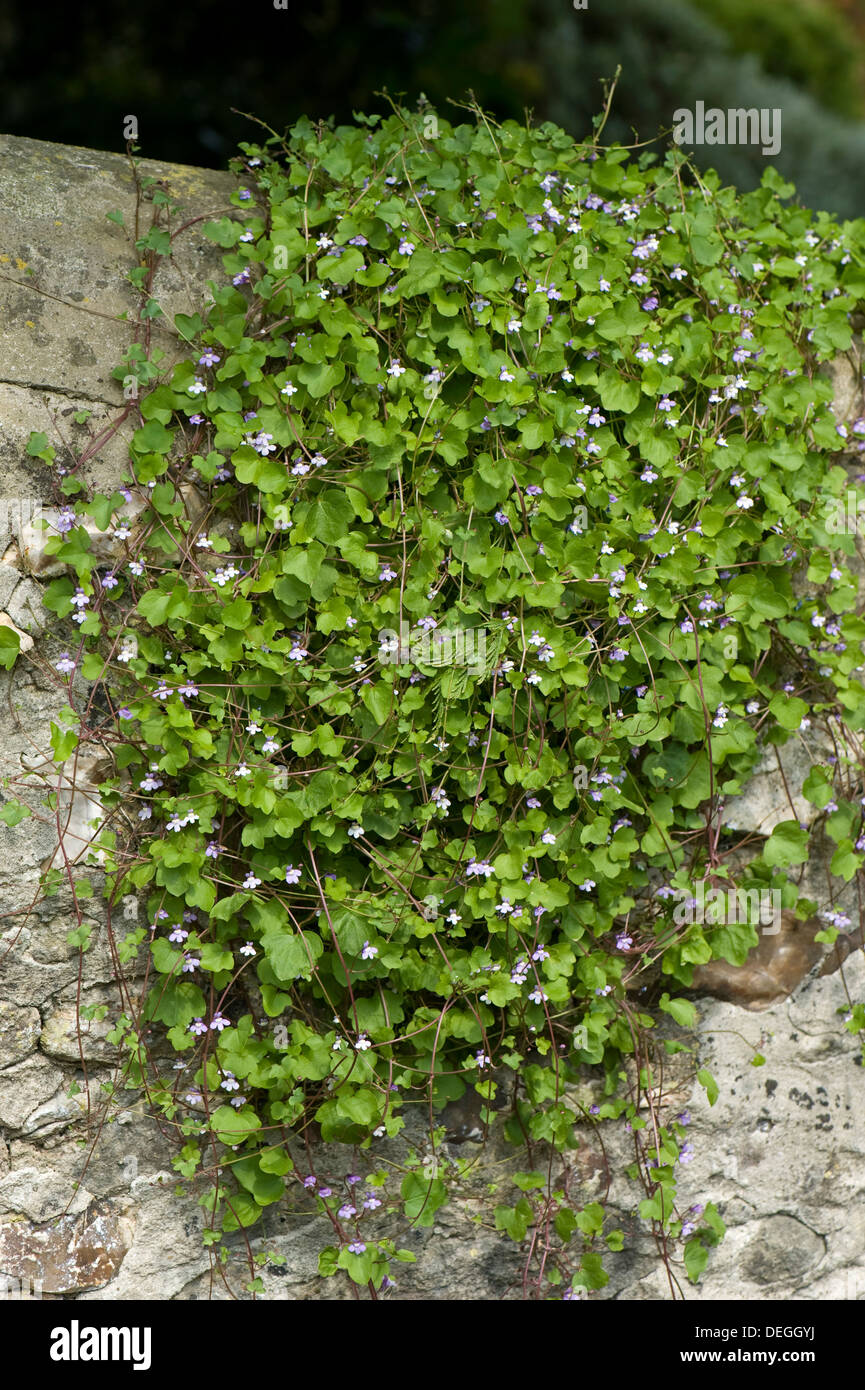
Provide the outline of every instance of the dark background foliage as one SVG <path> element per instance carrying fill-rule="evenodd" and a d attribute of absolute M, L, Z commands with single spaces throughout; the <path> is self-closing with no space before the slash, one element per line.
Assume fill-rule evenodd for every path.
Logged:
<path fill-rule="evenodd" d="M 469 89 L 500 118 L 521 117 L 527 108 L 581 136 L 603 102 L 601 81 L 623 66 L 608 130 L 612 138 L 649 140 L 671 125 L 675 108 L 705 105 L 780 107 L 783 114 L 779 173 L 794 180 L 804 201 L 850 217 L 865 212 L 865 84 L 865 8 L 862 0 L 664 0 L 588 0 L 588 8 L 576 11 L 572 0 L 326 0 L 287 0 L 287 9 L 275 10 L 272 0 L 248 0 L 236 7 L 205 0 L 150 0 L 149 4 L 11 5 L 0 10 L 0 128 L 7 132 L 107 149 L 123 148 L 123 116 L 138 117 L 142 152 L 151 157 L 222 167 L 242 138 L 254 138 L 254 127 L 231 109 L 255 114 L 280 131 L 302 114 L 350 121 L 353 110 L 384 110 L 383 89 L 414 103 L 421 91 L 448 112 L 447 99 L 463 100 Z M 739 147 L 702 147 L 697 158 L 743 188 L 755 186 L 767 161 L 757 150 Z"/>

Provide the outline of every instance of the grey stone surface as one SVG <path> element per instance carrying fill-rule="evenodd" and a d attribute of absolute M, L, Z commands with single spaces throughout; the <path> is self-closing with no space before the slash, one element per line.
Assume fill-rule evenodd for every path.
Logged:
<path fill-rule="evenodd" d="M 0 1068 L 4 1068 L 29 1056 L 34 1050 L 40 1037 L 41 1023 L 38 1010 L 31 1007 L 21 1007 L 0 998 Z"/>
<path fill-rule="evenodd" d="M 4 343 L 4 382 L 66 394 L 76 400 L 122 403 L 122 390 L 110 374 L 129 344 L 129 326 L 118 317 L 135 309 L 135 294 L 125 279 L 130 263 L 131 244 L 127 229 L 135 230 L 135 186 L 130 163 L 121 155 L 6 136 L 0 138 L 0 229 Z M 171 260 L 161 266 L 154 290 L 170 325 L 174 314 L 197 310 L 207 276 L 220 266 L 218 250 L 202 234 L 200 221 L 176 237 Z M 141 176 L 160 179 L 184 209 L 174 226 L 197 217 L 223 215 L 234 183 L 228 174 L 144 160 L 139 165 Z M 177 350 L 177 336 L 156 321 L 153 340 L 165 351 Z M 122 211 L 125 228 L 107 220 L 108 212 Z M 138 235 L 145 235 L 150 222 L 146 203 Z"/>

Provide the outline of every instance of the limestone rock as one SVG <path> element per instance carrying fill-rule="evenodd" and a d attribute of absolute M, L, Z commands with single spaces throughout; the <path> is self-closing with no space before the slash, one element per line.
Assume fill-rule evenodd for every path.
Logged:
<path fill-rule="evenodd" d="M 41 1279 L 43 1293 L 73 1294 L 107 1284 L 118 1273 L 132 1241 L 133 1227 L 116 1203 L 95 1203 L 83 1214 L 63 1216 L 47 1225 L 20 1220 L 0 1222 L 0 1269 L 18 1278 Z"/>
<path fill-rule="evenodd" d="M 24 578 L 16 587 L 9 603 L 8 612 L 13 625 L 31 635 L 37 635 L 44 631 L 50 620 L 49 612 L 42 603 L 42 589 L 32 579 Z"/>
<path fill-rule="evenodd" d="M 18 635 L 19 641 L 19 649 L 23 654 L 28 652 L 34 647 L 34 640 L 30 635 L 19 628 L 12 619 L 7 612 L 0 612 L 0 625 L 11 629 Z"/>
<path fill-rule="evenodd" d="M 0 1069 L 20 1061 L 31 1054 L 36 1047 L 39 1039 L 41 1023 L 38 1010 L 30 1007 L 21 1007 L 6 1000 L 0 999 Z"/>
<path fill-rule="evenodd" d="M 117 1047 L 105 1041 L 105 1035 L 112 1030 L 112 1022 L 107 1018 L 100 1021 L 80 1018 L 74 1004 L 65 1004 L 54 1008 L 45 1018 L 39 1043 L 40 1050 L 54 1058 L 75 1062 L 82 1056 L 87 1061 L 112 1062 L 117 1056 Z"/>
<path fill-rule="evenodd" d="M 758 945 L 750 952 L 744 964 L 738 967 L 723 960 L 716 960 L 694 967 L 693 987 L 751 1010 L 761 1010 L 790 995 L 826 952 L 826 947 L 814 940 L 815 934 L 826 926 L 816 918 L 806 922 L 797 921 L 793 912 L 782 911 L 779 931 L 775 934 L 759 933 Z"/>
<path fill-rule="evenodd" d="M 12 1131 L 24 1129 L 29 1118 L 37 1114 L 41 1107 L 59 1094 L 64 1080 L 64 1074 L 46 1059 L 38 1056 L 33 1056 L 0 1072 L 0 1124 Z"/>

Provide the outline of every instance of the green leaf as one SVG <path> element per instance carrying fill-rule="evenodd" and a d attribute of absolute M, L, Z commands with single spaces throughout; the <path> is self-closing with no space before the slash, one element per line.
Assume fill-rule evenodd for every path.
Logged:
<path fill-rule="evenodd" d="M 771 835 L 763 847 L 763 862 L 770 867 L 785 867 L 806 862 L 808 858 L 808 831 L 802 829 L 797 821 L 790 820 L 779 823 L 773 830 Z"/>
<path fill-rule="evenodd" d="M 79 737 L 77 730 L 73 728 L 63 728 L 51 721 L 50 728 L 50 739 L 54 760 L 58 763 L 63 763 L 69 758 L 74 750 L 78 747 Z"/>
<path fill-rule="evenodd" d="M 716 1082 L 710 1072 L 705 1068 L 700 1068 L 697 1073 L 697 1079 L 700 1085 L 705 1089 L 708 1101 L 710 1106 L 714 1106 L 720 1093 Z"/>
<path fill-rule="evenodd" d="M 174 433 L 157 420 L 151 419 L 144 426 L 134 431 L 132 439 L 133 447 L 140 453 L 147 453 L 166 454 L 172 445 Z"/>
<path fill-rule="evenodd" d="M 242 1143 L 261 1128 L 261 1122 L 253 1110 L 248 1106 L 238 1110 L 228 1105 L 218 1107 L 210 1116 L 210 1128 L 218 1141 L 230 1145 L 236 1145 Z"/>
<path fill-rule="evenodd" d="M 668 1014 L 679 1024 L 686 1027 L 695 1027 L 697 1020 L 697 1013 L 695 1005 L 691 1002 L 683 999 L 671 999 L 665 992 L 660 999 L 658 1007 L 664 1012 Z"/>
<path fill-rule="evenodd" d="M 10 671 L 14 665 L 20 650 L 20 637 L 17 631 L 7 625 L 0 625 L 0 667 Z"/>
<path fill-rule="evenodd" d="M 0 804 L 0 821 L 8 827 L 14 827 L 22 821 L 33 814 L 30 808 L 22 803 L 10 800 Z"/>
<path fill-rule="evenodd" d="M 330 546 L 346 536 L 355 514 L 351 503 L 345 493 L 334 488 L 327 488 L 311 502 L 298 505 L 294 511 L 298 539 L 303 540 L 314 538 Z"/>
<path fill-rule="evenodd" d="M 183 338 L 190 342 L 203 332 L 204 326 L 199 314 L 188 315 L 181 313 L 174 315 L 174 324 Z"/>
<path fill-rule="evenodd" d="M 686 1242 L 684 1249 L 684 1259 L 688 1276 L 692 1283 L 697 1283 L 708 1262 L 708 1252 L 700 1240 L 695 1237 Z"/>
<path fill-rule="evenodd" d="M 297 978 L 310 978 L 315 964 L 321 956 L 323 949 L 320 937 L 311 931 L 293 934 L 269 931 L 263 935 L 262 943 L 269 962 L 279 980 L 289 984 Z"/>
<path fill-rule="evenodd" d="M 641 397 L 641 390 L 639 381 L 625 379 L 616 371 L 608 370 L 601 374 L 598 385 L 598 391 L 604 409 L 629 413 L 636 409 Z"/>

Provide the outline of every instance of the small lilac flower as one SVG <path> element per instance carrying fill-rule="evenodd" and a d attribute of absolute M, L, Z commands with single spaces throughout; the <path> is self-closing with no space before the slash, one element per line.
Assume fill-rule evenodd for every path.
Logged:
<path fill-rule="evenodd" d="M 493 867 L 486 861 L 478 861 L 471 859 L 466 869 L 466 877 L 475 876 L 481 876 L 488 878 L 493 874 Z"/>

